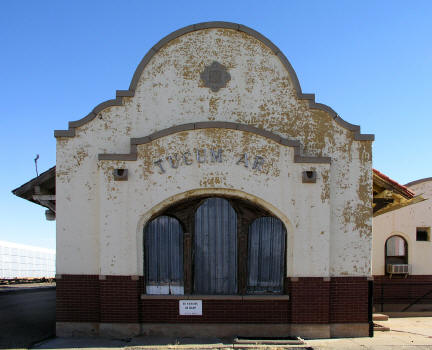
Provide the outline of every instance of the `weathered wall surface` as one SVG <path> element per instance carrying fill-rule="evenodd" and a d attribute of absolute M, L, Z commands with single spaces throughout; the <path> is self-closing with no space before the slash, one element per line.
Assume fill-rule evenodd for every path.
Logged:
<path fill-rule="evenodd" d="M 273 50 L 250 34 L 230 29 L 212 28 L 188 32 L 166 43 L 153 55 L 138 78 L 133 97 L 123 97 L 123 105 L 105 108 L 93 119 L 74 129 L 74 137 L 57 137 L 57 274 L 78 274 L 127 275 L 142 274 L 142 231 L 146 220 L 152 215 L 155 206 L 160 208 L 188 194 L 209 193 L 234 195 L 257 201 L 285 222 L 288 231 L 287 276 L 361 276 L 370 275 L 372 173 L 371 168 L 371 141 L 355 140 L 355 133 L 323 109 L 311 108 L 307 99 L 299 99 L 295 79 Z M 127 154 L 131 151 L 130 141 L 173 126 L 206 121 L 224 121 L 249 125 L 272 132 L 286 139 L 299 141 L 302 156 L 331 157 L 331 164 L 294 162 L 294 147 L 286 146 L 250 132 L 220 128 L 177 132 L 137 146 L 137 161 L 98 160 L 98 154 Z M 199 74 L 214 61 L 224 64 L 231 77 L 226 86 L 215 93 L 203 84 Z M 223 149 L 223 163 L 198 162 L 194 153 L 198 149 L 214 150 Z M 180 164 L 176 169 L 169 167 L 167 156 L 189 151 L 194 160 L 191 165 Z M 261 170 L 246 168 L 243 162 L 237 163 L 242 153 L 248 153 L 249 157 L 262 156 L 265 160 Z M 302 184 L 301 171 L 313 169 L 317 172 L 317 184 Z M 113 168 L 128 168 L 129 180 L 124 182 L 112 181 Z M 159 159 L 163 160 L 164 174 L 154 162 Z"/>
<path fill-rule="evenodd" d="M 186 193 L 190 196 L 206 193 L 215 193 L 234 196 L 251 200 L 268 209 L 271 204 L 275 215 L 285 222 L 289 232 L 288 237 L 289 256 L 287 269 L 293 276 L 328 275 L 329 269 L 330 208 L 328 199 L 323 195 L 330 183 L 322 178 L 315 184 L 301 184 L 302 170 L 309 170 L 311 166 L 293 162 L 293 149 L 276 143 L 251 133 L 224 129 L 207 129 L 181 133 L 159 139 L 149 144 L 138 146 L 138 160 L 134 162 L 100 161 L 101 184 L 100 193 L 101 210 L 106 213 L 101 231 L 101 265 L 103 274 L 125 274 L 135 268 L 137 262 L 142 261 L 142 254 L 129 262 L 125 258 L 142 245 L 142 232 L 144 224 L 155 212 L 154 207 L 167 199 Z M 206 150 L 206 160 L 202 163 L 198 162 L 196 156 L 189 156 L 190 166 L 181 161 L 177 169 L 173 169 L 166 160 L 162 164 L 165 173 L 153 162 L 175 154 L 189 152 L 195 155 L 198 147 L 202 156 Z M 128 167 L 131 176 L 127 182 L 113 182 L 112 170 L 117 167 Z M 329 172 L 329 164 L 316 164 L 312 167 L 321 175 Z M 212 162 L 210 150 L 223 150 L 221 162 Z M 255 156 L 261 156 L 266 160 L 260 169 L 252 169 Z M 245 153 L 252 156 L 247 168 L 244 162 L 238 163 Z M 142 262 L 134 273 L 142 275 Z M 303 258 L 305 252 L 310 256 L 306 262 Z M 112 235 L 112 231 L 126 233 Z M 116 246 L 116 251 L 107 247 Z M 137 238 L 128 236 L 136 233 Z M 310 214 L 316 219 L 310 221 Z"/>
<path fill-rule="evenodd" d="M 432 255 L 432 245 L 431 241 L 416 241 L 416 227 L 432 227 L 432 178 L 427 181 L 420 182 L 409 187 L 417 195 L 421 195 L 427 200 L 375 217 L 373 221 L 373 275 L 385 275 L 385 244 L 387 239 L 394 235 L 402 236 L 406 241 L 408 245 L 408 263 L 412 265 L 412 275 L 431 275 Z"/>

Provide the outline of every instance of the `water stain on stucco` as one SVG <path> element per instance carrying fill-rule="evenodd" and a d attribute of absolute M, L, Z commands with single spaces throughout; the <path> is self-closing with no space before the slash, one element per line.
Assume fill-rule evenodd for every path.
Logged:
<path fill-rule="evenodd" d="M 330 199 L 330 184 L 329 180 L 330 174 L 330 170 L 323 170 L 321 171 L 321 175 L 323 182 L 323 183 L 321 191 L 321 198 L 322 204 Z"/>
<path fill-rule="evenodd" d="M 200 187 L 207 188 L 215 188 L 219 187 L 228 188 L 233 187 L 228 184 L 226 179 L 226 175 L 221 173 L 213 173 L 206 175 L 202 176 L 201 180 L 200 181 Z"/>
<path fill-rule="evenodd" d="M 211 129 L 180 132 L 137 147 L 138 159 L 135 163 L 123 162 L 97 161 L 96 153 L 111 153 L 122 147 L 118 153 L 126 153 L 131 137 L 142 137 L 171 126 L 206 120 L 230 121 L 250 125 L 273 132 L 291 140 L 299 140 L 302 145 L 301 154 L 313 156 L 328 156 L 332 158 L 332 172 L 319 168 L 323 183 L 317 198 L 324 204 L 330 205 L 330 190 L 342 213 L 341 218 L 333 221 L 331 231 L 337 239 L 348 241 L 353 238 L 338 233 L 353 231 L 363 240 L 356 250 L 363 252 L 370 248 L 363 241 L 369 242 L 371 233 L 371 178 L 371 142 L 355 141 L 352 133 L 336 123 L 331 115 L 325 111 L 310 108 L 307 101 L 299 100 L 289 73 L 280 63 L 279 59 L 265 44 L 245 33 L 228 29 L 206 29 L 186 34 L 167 43 L 152 58 L 139 79 L 133 98 L 123 98 L 123 106 L 106 108 L 93 121 L 77 128 L 75 138 L 57 138 L 57 147 L 59 154 L 56 177 L 62 189 L 74 198 L 74 189 L 83 186 L 88 191 L 95 191 L 98 172 L 102 172 L 101 180 L 107 183 L 108 200 L 118 200 L 119 185 L 113 181 L 112 172 L 115 167 L 133 168 L 132 174 L 139 179 L 141 194 L 154 193 L 154 187 L 161 186 L 167 191 L 183 192 L 185 184 L 176 184 L 176 175 L 183 182 L 182 169 L 167 169 L 167 174 L 160 174 L 154 162 L 160 158 L 168 168 L 167 157 L 177 153 L 202 147 L 208 149 L 223 148 L 232 168 L 242 173 L 237 187 L 247 190 L 258 183 L 261 189 L 271 188 L 286 170 L 280 163 L 290 149 L 251 133 L 222 129 Z M 232 76 L 227 86 L 216 93 L 205 87 L 199 75 L 214 59 L 224 65 Z M 197 181 L 202 188 L 227 187 L 233 186 L 228 173 L 214 171 L 218 164 L 209 164 L 201 167 L 195 161 L 193 168 L 199 170 Z M 236 169 L 236 152 L 262 156 L 266 159 L 261 172 L 250 169 Z M 353 273 L 361 274 L 370 269 L 364 257 L 357 256 L 350 262 L 335 256 L 337 262 L 348 267 L 333 270 L 348 274 L 350 263 Z M 293 211 L 300 202 L 286 197 L 285 201 Z M 297 173 L 287 174 L 286 182 L 293 183 L 298 177 Z M 78 176 L 89 169 L 95 170 L 87 178 Z M 301 219 L 297 217 L 295 226 L 299 227 Z"/>
<path fill-rule="evenodd" d="M 87 148 L 81 147 L 79 148 L 78 148 L 74 157 L 75 162 L 77 167 L 80 167 L 85 158 L 89 157 L 88 156 Z"/>

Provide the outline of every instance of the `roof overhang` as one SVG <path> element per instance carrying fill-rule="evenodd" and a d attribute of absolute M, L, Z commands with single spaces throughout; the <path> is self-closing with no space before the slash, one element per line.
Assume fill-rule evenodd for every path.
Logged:
<path fill-rule="evenodd" d="M 54 166 L 48 170 L 19 187 L 13 190 L 12 189 L 12 193 L 17 196 L 30 201 L 34 203 L 42 206 L 48 209 L 46 215 L 47 219 L 51 220 L 55 217 L 56 207 L 56 190 L 55 181 L 56 167 Z"/>
<path fill-rule="evenodd" d="M 420 202 L 424 200 L 424 198 L 420 196 L 416 196 L 415 193 L 405 186 L 398 183 L 384 174 L 373 168 L 373 215 L 374 217 L 406 206 Z"/>

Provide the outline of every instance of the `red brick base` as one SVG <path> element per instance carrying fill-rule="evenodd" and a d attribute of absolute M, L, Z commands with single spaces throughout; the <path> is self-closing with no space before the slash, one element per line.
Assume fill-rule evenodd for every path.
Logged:
<path fill-rule="evenodd" d="M 140 295 L 145 291 L 143 277 L 135 280 L 130 276 L 63 275 L 57 282 L 57 322 L 139 323 L 212 323 L 297 324 L 368 323 L 368 280 L 363 277 L 301 278 L 287 278 L 285 282 L 285 294 L 289 294 L 290 300 L 223 300 L 203 300 L 203 316 L 180 316 L 178 310 L 178 300 L 166 299 L 140 299 Z"/>
<path fill-rule="evenodd" d="M 417 275 L 399 276 L 395 275 L 390 278 L 387 276 L 374 276 L 374 304 L 409 304 L 413 303 L 418 304 L 432 304 L 432 275 Z"/>

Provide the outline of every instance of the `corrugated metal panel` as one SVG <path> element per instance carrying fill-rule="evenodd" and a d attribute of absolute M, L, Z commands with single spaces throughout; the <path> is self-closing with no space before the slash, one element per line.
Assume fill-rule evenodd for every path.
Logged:
<path fill-rule="evenodd" d="M 256 219 L 249 227 L 248 267 L 248 291 L 253 292 L 274 292 L 272 293 L 282 292 L 284 267 L 285 245 L 285 241 L 286 231 L 283 224 L 279 219 L 272 217 L 264 217 Z"/>
<path fill-rule="evenodd" d="M 195 215 L 195 236 L 194 240 L 195 254 L 195 274 L 194 279 L 195 293 L 202 294 L 233 294 L 237 293 L 237 217 L 236 213 L 228 201 L 222 198 L 209 198 L 199 207 Z"/>
<path fill-rule="evenodd" d="M 169 285 L 183 285 L 183 230 L 178 220 L 174 218 L 166 216 L 160 216 L 147 224 L 145 231 L 145 247 L 147 284 L 151 286 L 158 285 L 166 285 L 169 292 Z"/>

